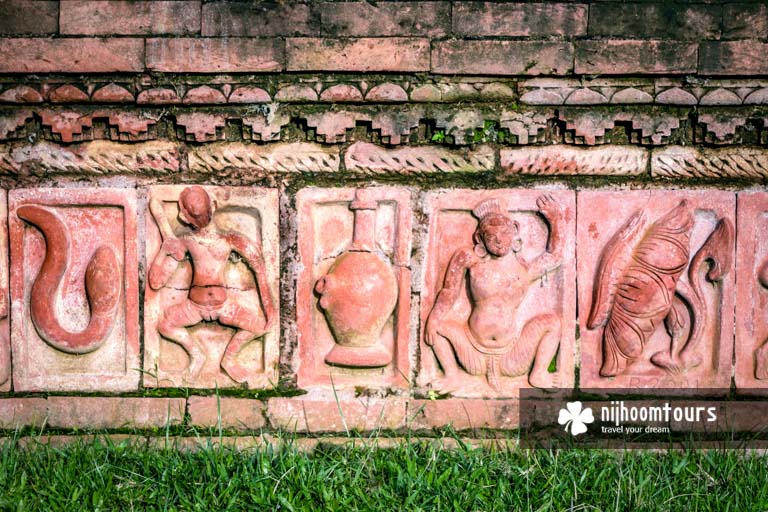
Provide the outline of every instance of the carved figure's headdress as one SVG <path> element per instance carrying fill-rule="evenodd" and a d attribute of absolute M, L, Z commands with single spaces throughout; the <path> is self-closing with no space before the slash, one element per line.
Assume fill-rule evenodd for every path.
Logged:
<path fill-rule="evenodd" d="M 477 218 L 482 221 L 487 215 L 493 214 L 504 215 L 504 212 L 496 199 L 489 199 L 480 203 L 476 208 L 472 210 L 473 215 Z"/>

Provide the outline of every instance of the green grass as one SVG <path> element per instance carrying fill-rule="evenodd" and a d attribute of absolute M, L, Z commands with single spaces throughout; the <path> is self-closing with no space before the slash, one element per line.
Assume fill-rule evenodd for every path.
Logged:
<path fill-rule="evenodd" d="M 308 454 L 291 447 L 242 451 L 214 447 L 198 451 L 182 451 L 100 441 L 81 442 L 59 448 L 42 445 L 22 450 L 9 442 L 0 449 L 0 510 L 340 510 L 702 510 L 768 510 L 768 461 L 763 457 L 737 451 L 646 452 L 493 450 L 466 448 L 444 451 L 429 443 L 402 444 L 391 449 L 322 446 Z"/>

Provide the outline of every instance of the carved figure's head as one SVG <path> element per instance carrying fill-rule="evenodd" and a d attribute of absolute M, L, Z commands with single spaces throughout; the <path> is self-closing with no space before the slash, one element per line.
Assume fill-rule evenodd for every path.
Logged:
<path fill-rule="evenodd" d="M 488 254 L 498 257 L 506 256 L 510 251 L 517 252 L 522 248 L 522 241 L 519 236 L 519 224 L 508 217 L 502 210 L 496 199 L 490 199 L 483 202 L 474 209 L 473 213 L 479 220 L 473 239 L 476 252 Z"/>
<path fill-rule="evenodd" d="M 182 221 L 196 230 L 202 229 L 210 223 L 212 219 L 214 208 L 213 203 L 205 189 L 199 186 L 191 186 L 184 189 L 181 193 L 179 199 L 179 207 L 180 211 L 179 216 Z"/>

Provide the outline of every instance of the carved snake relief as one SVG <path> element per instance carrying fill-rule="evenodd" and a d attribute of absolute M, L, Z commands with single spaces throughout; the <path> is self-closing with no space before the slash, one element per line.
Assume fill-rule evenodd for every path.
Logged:
<path fill-rule="evenodd" d="M 68 266 L 71 240 L 67 227 L 55 213 L 38 205 L 24 205 L 17 208 L 17 216 L 40 230 L 45 239 L 46 245 L 45 257 L 31 290 L 30 303 L 31 318 L 40 336 L 53 347 L 64 352 L 74 354 L 85 354 L 98 349 L 105 341 L 114 326 L 121 289 L 121 274 L 117 257 L 112 247 L 103 245 L 96 249 L 85 271 L 85 291 L 90 310 L 90 319 L 86 328 L 79 332 L 71 332 L 61 326 L 56 315 L 56 304 L 62 282 Z"/>
<path fill-rule="evenodd" d="M 699 271 L 707 260 L 713 263 L 706 277 L 710 282 L 719 281 L 729 270 L 732 264 L 730 250 L 733 238 L 733 227 L 728 219 L 721 219 L 704 244 L 694 257 L 688 269 L 688 283 L 679 280 L 690 257 L 690 236 L 695 222 L 687 201 L 681 201 L 676 207 L 647 227 L 646 213 L 636 213 L 608 243 L 599 264 L 591 311 L 587 323 L 589 330 L 605 325 L 603 337 L 603 363 L 599 374 L 604 377 L 614 376 L 623 372 L 627 365 L 640 356 L 647 341 L 663 320 L 671 337 L 670 350 L 656 353 L 650 359 L 655 365 L 671 371 L 679 371 L 699 364 L 698 356 L 690 352 L 701 339 L 706 321 L 707 308 L 699 279 Z M 686 326 L 690 326 L 688 338 L 682 341 Z"/>

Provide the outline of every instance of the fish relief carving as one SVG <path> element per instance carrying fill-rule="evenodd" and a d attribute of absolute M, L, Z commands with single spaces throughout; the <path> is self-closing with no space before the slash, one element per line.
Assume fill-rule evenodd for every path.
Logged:
<path fill-rule="evenodd" d="M 600 373 L 601 377 L 613 377 L 624 373 L 643 353 L 644 347 L 662 321 L 671 339 L 669 349 L 654 353 L 650 358 L 652 365 L 672 373 L 680 373 L 701 365 L 702 359 L 697 350 L 702 342 L 703 332 L 708 321 L 706 304 L 702 286 L 704 280 L 713 283 L 720 282 L 733 266 L 731 252 L 734 236 L 733 226 L 727 218 L 721 218 L 702 246 L 689 263 L 691 233 L 694 226 L 693 212 L 688 202 L 684 200 L 653 223 L 649 221 L 646 211 L 635 213 L 607 244 L 599 263 L 591 308 L 586 327 L 592 330 L 603 327 L 603 359 Z M 688 267 L 688 283 L 679 279 Z M 706 262 L 710 268 L 704 277 L 701 272 Z"/>

